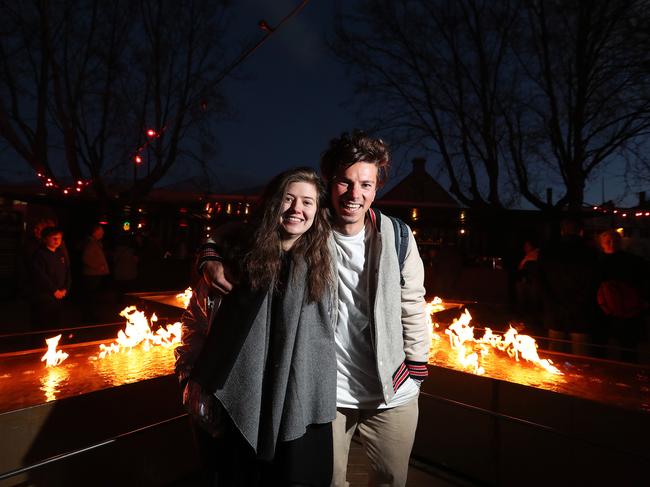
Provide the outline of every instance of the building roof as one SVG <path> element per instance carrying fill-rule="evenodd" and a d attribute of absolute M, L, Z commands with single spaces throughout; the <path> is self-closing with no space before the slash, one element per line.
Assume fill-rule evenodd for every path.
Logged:
<path fill-rule="evenodd" d="M 379 199 L 378 202 L 385 205 L 406 206 L 435 207 L 459 208 L 458 202 L 426 171 L 424 158 L 416 158 L 412 160 L 413 167 L 412 172 Z"/>

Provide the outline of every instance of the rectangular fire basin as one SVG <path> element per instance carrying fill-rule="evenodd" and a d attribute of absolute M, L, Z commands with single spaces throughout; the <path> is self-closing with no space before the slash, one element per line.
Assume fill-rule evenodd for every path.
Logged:
<path fill-rule="evenodd" d="M 174 480 L 184 478 L 197 468 L 197 458 L 187 418 L 181 404 L 181 395 L 173 369 L 174 360 L 172 348 L 154 347 L 147 351 L 137 348 L 98 359 L 99 342 L 62 347 L 70 356 L 59 366 L 47 368 L 39 359 L 45 350 L 0 355 L 0 433 L 3 439 L 0 448 L 0 486 L 21 484 L 32 485 L 111 485 L 112 481 L 119 478 L 119 485 L 165 485 Z"/>
<path fill-rule="evenodd" d="M 413 456 L 425 462 L 450 470 L 475 482 L 496 486 L 545 485 L 645 485 L 647 481 L 647 466 L 650 462 L 647 434 L 650 429 L 648 371 L 637 367 L 568 357 L 557 365 L 565 374 L 558 377 L 523 363 L 510 363 L 506 366 L 495 356 L 485 363 L 486 375 L 469 374 L 452 362 L 453 357 L 439 351 L 432 356 L 428 379 L 423 384 L 420 399 L 420 415 Z"/>

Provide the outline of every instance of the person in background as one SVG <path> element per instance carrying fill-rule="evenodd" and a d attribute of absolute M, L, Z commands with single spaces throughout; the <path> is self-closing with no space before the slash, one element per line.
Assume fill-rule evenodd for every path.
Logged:
<path fill-rule="evenodd" d="M 540 289 L 539 276 L 539 249 L 536 237 L 529 237 L 524 240 L 523 248 L 524 254 L 517 267 L 515 285 L 518 312 L 526 327 L 537 333 L 541 331 L 542 298 Z"/>
<path fill-rule="evenodd" d="M 560 238 L 540 250 L 538 262 L 543 305 L 543 324 L 551 341 L 549 350 L 566 352 L 570 349 L 571 353 L 579 355 L 588 355 L 590 351 L 588 345 L 597 331 L 598 319 L 597 293 L 599 282 L 598 257 L 596 249 L 592 248 L 584 239 L 582 222 L 575 218 L 567 218 L 560 222 Z M 566 347 L 562 341 L 570 341 L 570 347 Z"/>
<path fill-rule="evenodd" d="M 27 233 L 22 246 L 22 259 L 20 263 L 18 286 L 20 294 L 25 297 L 29 297 L 33 291 L 32 265 L 32 261 L 34 254 L 42 245 L 42 232 L 45 228 L 58 226 L 55 218 L 41 218 L 34 225 L 31 234 Z M 59 248 L 68 262 L 71 262 L 69 256 L 66 243 L 62 242 Z"/>
<path fill-rule="evenodd" d="M 53 218 L 42 218 L 34 224 L 31 235 L 28 233 L 26 236 L 23 249 L 25 257 L 30 260 L 37 249 L 42 246 L 42 232 L 45 228 L 58 226 L 56 222 Z M 63 249 L 65 246 L 63 245 L 59 248 Z"/>
<path fill-rule="evenodd" d="M 61 327 L 63 301 L 67 296 L 71 285 L 70 264 L 66 254 L 61 248 L 63 240 L 63 232 L 59 227 L 47 226 L 41 232 L 41 244 L 34 253 L 32 259 L 32 270 L 34 286 L 33 291 L 33 308 L 32 325 L 34 329 L 56 329 Z"/>
<path fill-rule="evenodd" d="M 598 236 L 599 245 L 602 252 L 600 258 L 601 280 L 598 290 L 598 302 L 603 315 L 603 324 L 598 343 L 615 346 L 609 349 L 608 358 L 620 359 L 630 362 L 636 362 L 638 344 L 644 337 L 644 328 L 643 314 L 648 308 L 648 299 L 650 268 L 647 261 L 640 257 L 622 250 L 622 236 L 614 230 L 607 230 Z"/>
<path fill-rule="evenodd" d="M 268 186 L 255 213 L 253 222 L 241 230 L 241 236 L 226 232 L 219 235 L 226 243 L 219 242 L 219 262 L 225 264 L 227 278 L 237 283 L 235 290 L 215 303 L 205 282 L 197 286 L 182 320 L 182 344 L 176 350 L 176 371 L 184 388 L 183 401 L 195 421 L 217 440 L 203 440 L 203 459 L 207 461 L 208 484 L 221 486 L 288 485 L 329 486 L 332 474 L 332 422 L 336 415 L 336 362 L 334 336 L 336 314 L 335 309 L 332 249 L 327 245 L 331 232 L 322 184 L 313 169 L 299 168 L 279 174 Z"/>
<path fill-rule="evenodd" d="M 92 226 L 90 233 L 84 242 L 81 250 L 82 272 L 82 308 L 85 321 L 94 323 L 98 321 L 100 314 L 99 312 L 100 302 L 99 298 L 105 290 L 107 280 L 109 273 L 109 268 L 103 246 L 104 229 L 102 225 L 98 223 Z"/>
<path fill-rule="evenodd" d="M 130 235 L 122 235 L 118 237 L 112 256 L 113 280 L 123 302 L 124 300 L 124 294 L 134 291 L 134 285 L 138 276 L 138 268 L 139 258 L 136 252 Z"/>

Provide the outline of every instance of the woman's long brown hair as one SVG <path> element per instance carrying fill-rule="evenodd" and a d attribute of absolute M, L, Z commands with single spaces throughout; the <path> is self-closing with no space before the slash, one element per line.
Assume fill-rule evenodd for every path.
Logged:
<path fill-rule="evenodd" d="M 253 288 L 258 289 L 276 285 L 281 266 L 282 254 L 280 226 L 283 199 L 290 184 L 296 182 L 305 182 L 313 185 L 317 192 L 317 209 L 312 227 L 296 241 L 291 250 L 293 256 L 304 256 L 307 266 L 309 300 L 314 301 L 320 299 L 328 287 L 334 285 L 331 266 L 332 258 L 328 249 L 328 241 L 331 231 L 329 212 L 325 203 L 326 195 L 323 183 L 313 169 L 305 167 L 288 170 L 278 175 L 268 184 L 258 205 L 255 214 L 256 228 L 253 239 L 253 245 L 245 258 L 245 267 Z"/>

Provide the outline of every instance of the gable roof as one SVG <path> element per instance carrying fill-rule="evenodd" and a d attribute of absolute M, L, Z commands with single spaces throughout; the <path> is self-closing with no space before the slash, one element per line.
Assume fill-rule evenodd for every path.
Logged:
<path fill-rule="evenodd" d="M 416 158 L 412 160 L 413 167 L 412 172 L 381 197 L 377 200 L 384 205 L 459 208 L 458 202 L 426 171 L 424 158 Z"/>

